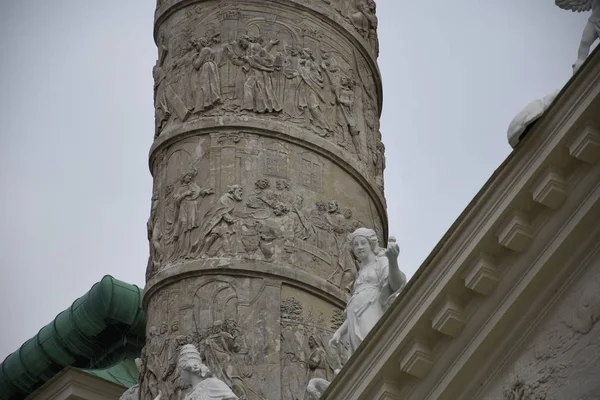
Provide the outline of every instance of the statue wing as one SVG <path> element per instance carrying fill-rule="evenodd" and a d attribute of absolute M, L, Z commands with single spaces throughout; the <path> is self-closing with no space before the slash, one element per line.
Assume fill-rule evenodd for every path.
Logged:
<path fill-rule="evenodd" d="M 555 3 L 559 8 L 575 12 L 580 12 L 591 11 L 594 0 L 555 0 Z"/>

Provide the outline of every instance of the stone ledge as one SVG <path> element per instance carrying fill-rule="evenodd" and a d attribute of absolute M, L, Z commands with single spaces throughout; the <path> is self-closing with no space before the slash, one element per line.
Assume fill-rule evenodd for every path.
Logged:
<path fill-rule="evenodd" d="M 432 328 L 445 335 L 451 337 L 457 337 L 466 322 L 462 307 L 457 300 L 451 297 L 447 297 L 438 308 L 437 312 L 432 319 Z"/>
<path fill-rule="evenodd" d="M 589 164 L 594 164 L 600 157 L 600 131 L 590 124 L 587 124 L 573 141 L 569 147 L 569 154 L 578 159 Z"/>
<path fill-rule="evenodd" d="M 417 340 L 410 345 L 408 347 L 404 352 L 403 356 L 400 357 L 399 362 L 401 370 L 417 378 L 422 379 L 427 375 L 433 364 L 433 355 L 427 345 Z"/>
<path fill-rule="evenodd" d="M 490 256 L 484 253 L 481 253 L 477 260 L 466 273 L 463 279 L 467 288 L 482 295 L 488 295 L 492 293 L 499 281 L 499 273 L 496 267 L 494 259 Z"/>
<path fill-rule="evenodd" d="M 532 197 L 534 201 L 547 207 L 555 210 L 559 208 L 565 200 L 568 194 L 566 181 L 564 178 L 564 174 L 557 168 L 551 165 L 541 176 L 539 180 L 532 190 Z"/>
<path fill-rule="evenodd" d="M 521 252 L 527 249 L 533 238 L 533 233 L 526 214 L 519 210 L 515 210 L 498 234 L 498 243 L 504 247 L 517 252 Z"/>

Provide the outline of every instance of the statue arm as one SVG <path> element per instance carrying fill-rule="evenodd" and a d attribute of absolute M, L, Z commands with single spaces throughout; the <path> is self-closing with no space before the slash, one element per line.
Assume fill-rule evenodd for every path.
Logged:
<path fill-rule="evenodd" d="M 390 237 L 389 242 L 388 248 L 386 250 L 386 254 L 388 261 L 388 270 L 389 274 L 388 279 L 388 283 L 393 293 L 401 289 L 406 283 L 406 278 L 405 274 L 401 272 L 398 263 L 399 247 L 394 237 Z"/>
<path fill-rule="evenodd" d="M 344 322 L 337 330 L 334 334 L 332 338 L 329 342 L 329 345 L 332 347 L 337 346 L 342 336 L 346 335 L 348 331 L 348 323 L 347 318 Z"/>

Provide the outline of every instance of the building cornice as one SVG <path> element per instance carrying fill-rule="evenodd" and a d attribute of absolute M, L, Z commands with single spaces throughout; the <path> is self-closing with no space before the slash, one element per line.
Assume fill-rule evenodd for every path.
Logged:
<path fill-rule="evenodd" d="M 557 250 L 573 239 L 573 233 L 593 230 L 588 221 L 600 220 L 600 168 L 597 162 L 599 154 L 597 131 L 600 121 L 600 52 L 596 51 L 561 92 L 553 104 L 501 166 L 496 171 L 446 234 L 408 284 L 404 292 L 382 318 L 329 387 L 324 396 L 327 400 L 342 399 L 367 399 L 378 391 L 377 382 L 392 380 L 404 398 L 452 398 L 457 376 L 481 353 L 481 344 L 517 300 L 527 298 L 531 284 L 556 267 L 556 263 L 562 256 Z M 512 266 L 516 264 L 529 267 L 521 270 Z M 443 354 L 446 362 L 438 362 Z"/>

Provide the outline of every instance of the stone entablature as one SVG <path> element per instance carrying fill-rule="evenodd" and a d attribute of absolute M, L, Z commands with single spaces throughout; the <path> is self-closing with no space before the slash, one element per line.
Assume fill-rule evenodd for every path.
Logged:
<path fill-rule="evenodd" d="M 600 298 L 588 295 L 597 292 L 598 248 L 600 241 L 600 120 L 600 52 L 596 51 L 562 91 L 555 102 L 487 183 L 451 228 L 408 284 L 403 294 L 381 319 L 324 394 L 325 399 L 498 399 L 499 393 L 507 399 L 532 399 L 530 389 L 539 389 L 536 393 L 566 394 L 551 385 L 560 383 L 556 374 L 526 375 L 504 382 L 499 373 L 508 369 L 510 357 L 564 291 L 585 292 L 585 313 L 576 307 L 562 307 L 558 319 L 567 320 L 564 326 L 584 326 L 588 333 L 600 318 Z M 559 362 L 556 366 L 575 386 L 582 379 L 579 391 L 595 390 L 589 379 Z M 586 348 L 586 357 L 599 358 L 598 346 Z M 586 344 L 593 337 L 573 330 Z M 588 289 L 579 285 L 568 286 L 570 281 L 588 282 Z M 570 304 L 578 298 L 570 295 L 565 301 Z M 520 365 L 531 366 L 526 358 Z"/>

